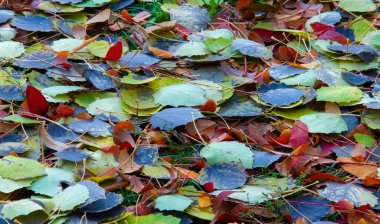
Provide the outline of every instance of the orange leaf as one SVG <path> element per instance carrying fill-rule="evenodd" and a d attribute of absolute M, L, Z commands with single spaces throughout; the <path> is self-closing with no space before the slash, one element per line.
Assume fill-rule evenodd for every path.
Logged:
<path fill-rule="evenodd" d="M 179 176 L 180 178 L 193 179 L 197 179 L 199 176 L 199 174 L 193 171 L 188 170 L 184 168 L 178 167 L 174 167 L 173 169 L 177 171 L 178 171 Z"/>
<path fill-rule="evenodd" d="M 163 50 L 149 46 L 148 48 L 149 50 L 154 56 L 162 58 L 172 58 L 174 56 L 171 52 Z"/>
<path fill-rule="evenodd" d="M 250 2 L 250 0 L 238 0 L 236 7 L 237 10 L 239 10 L 243 8 L 244 7 L 245 7 L 249 6 Z"/>
<path fill-rule="evenodd" d="M 74 53 L 85 47 L 89 44 L 96 40 L 101 34 L 99 34 L 95 36 L 84 41 L 83 42 L 83 43 L 78 46 L 74 48 L 72 52 Z"/>
<path fill-rule="evenodd" d="M 200 208 L 204 208 L 209 207 L 212 205 L 211 197 L 207 196 L 201 196 L 199 197 L 198 198 L 198 205 Z"/>
<path fill-rule="evenodd" d="M 66 117 L 72 115 L 74 113 L 74 109 L 73 109 L 69 106 L 61 103 L 56 110 L 58 116 L 61 117 Z"/>
<path fill-rule="evenodd" d="M 369 186 L 380 186 L 380 178 L 376 177 L 374 177 L 367 175 L 364 180 L 363 183 L 364 185 Z"/>
<path fill-rule="evenodd" d="M 217 108 L 217 104 L 216 103 L 213 99 L 209 98 L 209 100 L 208 98 L 206 102 L 200 109 L 200 111 L 204 111 L 215 112 Z"/>
<path fill-rule="evenodd" d="M 69 51 L 61 51 L 57 53 L 56 58 L 55 58 L 58 63 L 58 64 L 67 63 L 68 63 L 68 57 L 70 53 Z"/>
<path fill-rule="evenodd" d="M 278 137 L 274 139 L 275 141 L 280 143 L 283 144 L 289 144 L 290 139 L 291 135 L 291 131 L 290 129 L 286 129 L 282 131 L 279 137 Z"/>
<path fill-rule="evenodd" d="M 364 162 L 365 158 L 366 151 L 366 147 L 365 145 L 361 143 L 356 143 L 358 144 L 355 144 L 354 148 L 351 154 L 351 157 L 356 160 L 362 162 Z"/>
<path fill-rule="evenodd" d="M 133 123 L 129 121 L 122 121 L 118 123 L 117 123 L 114 128 L 114 133 L 117 133 L 120 129 L 124 129 L 130 131 L 134 131 L 135 129 L 135 127 Z"/>
<path fill-rule="evenodd" d="M 370 176 L 375 177 L 377 173 L 377 166 L 372 162 L 365 163 L 363 162 L 358 162 L 355 160 L 351 158 L 338 157 L 336 161 L 342 162 L 341 167 L 346 171 L 354 175 L 360 179 L 364 180 L 367 176 Z"/>
<path fill-rule="evenodd" d="M 133 18 L 132 17 L 126 9 L 123 9 L 121 12 L 121 16 L 128 21 L 134 22 Z"/>

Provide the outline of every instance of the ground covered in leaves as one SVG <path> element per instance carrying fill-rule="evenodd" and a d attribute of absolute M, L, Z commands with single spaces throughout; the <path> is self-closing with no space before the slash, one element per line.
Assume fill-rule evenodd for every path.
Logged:
<path fill-rule="evenodd" d="M 375 224 L 380 222 L 380 140 L 380 86 L 379 73 L 380 25 L 379 2 L 371 0 L 310 1 L 292 0 L 191 0 L 187 1 L 109 0 L 1 0 L 0 17 L 0 223 L 47 223 L 51 224 L 106 223 L 162 224 L 219 223 Z"/>

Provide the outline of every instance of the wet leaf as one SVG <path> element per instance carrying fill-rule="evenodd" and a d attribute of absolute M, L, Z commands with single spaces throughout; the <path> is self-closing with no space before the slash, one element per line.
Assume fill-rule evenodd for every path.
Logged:
<path fill-rule="evenodd" d="M 182 107 L 178 108 L 174 108 L 164 109 L 163 111 L 156 113 L 151 117 L 150 121 L 152 124 L 154 128 L 159 128 L 162 130 L 170 130 L 182 125 L 184 125 L 197 119 L 200 118 L 204 117 L 198 110 L 191 108 L 185 107 Z"/>
<path fill-rule="evenodd" d="M 211 182 L 215 189 L 232 189 L 240 187 L 244 185 L 247 179 L 247 175 L 243 167 L 239 164 L 220 163 L 216 163 L 211 166 L 204 168 L 200 171 L 200 175 L 198 179 L 202 185 Z"/>
<path fill-rule="evenodd" d="M 23 199 L 21 200 L 15 201 L 8 203 L 2 208 L 1 213 L 2 213 L 4 218 L 13 219 L 20 216 L 24 215 L 28 215 L 33 212 L 43 210 L 45 209 L 40 205 L 28 199 Z"/>
<path fill-rule="evenodd" d="M 334 133 L 340 133 L 347 130 L 347 125 L 345 121 L 338 115 L 329 113 L 316 113 L 314 114 L 301 116 L 300 121 L 304 123 L 307 126 L 310 133 L 327 133 L 325 134 Z"/>
<path fill-rule="evenodd" d="M 58 211 L 69 211 L 82 204 L 89 198 L 89 191 L 85 186 L 78 184 L 76 185 L 70 186 L 66 188 L 62 191 L 57 194 L 51 199 L 51 203 L 54 205 L 53 210 Z"/>
<path fill-rule="evenodd" d="M 248 56 L 258 58 L 262 58 L 266 60 L 269 60 L 273 55 L 271 51 L 263 45 L 256 42 L 244 39 L 238 38 L 233 41 L 231 45 L 233 50 L 239 51 L 241 53 Z"/>
<path fill-rule="evenodd" d="M 318 190 L 318 193 L 330 200 L 336 202 L 343 200 L 348 201 L 352 203 L 357 207 L 367 204 L 371 204 L 369 205 L 374 206 L 378 203 L 377 197 L 370 191 L 358 185 L 350 183 L 325 182 L 327 183 L 320 184 L 320 186 L 326 186 L 324 189 Z"/>
<path fill-rule="evenodd" d="M 287 106 L 293 103 L 295 103 L 299 101 L 304 95 L 303 91 L 296 89 L 291 88 L 288 88 L 284 89 L 280 89 L 270 90 L 266 92 L 262 95 L 260 99 L 264 102 L 273 106 L 281 107 L 282 106 Z"/>
<path fill-rule="evenodd" d="M 207 160 L 207 164 L 213 165 L 219 162 L 231 162 L 240 163 L 246 168 L 252 168 L 253 164 L 253 152 L 248 147 L 241 143 L 233 141 L 229 142 L 218 142 L 212 143 L 204 147 L 201 151 L 201 156 Z"/>
<path fill-rule="evenodd" d="M 155 208 L 161 211 L 166 210 L 173 211 L 171 210 L 180 211 L 184 211 L 192 202 L 192 200 L 184 196 L 177 194 L 170 194 L 172 195 L 167 195 L 159 196 L 155 201 Z"/>
<path fill-rule="evenodd" d="M 30 31 L 50 32 L 55 30 L 53 24 L 53 19 L 36 15 L 31 15 L 33 16 L 18 16 L 12 19 L 11 25 L 19 29 Z"/>
<path fill-rule="evenodd" d="M 6 156 L 0 159 L 0 175 L 1 177 L 13 180 L 19 180 L 28 179 L 45 175 L 45 170 L 43 165 L 36 161 L 31 159 L 14 157 L 15 156 Z"/>

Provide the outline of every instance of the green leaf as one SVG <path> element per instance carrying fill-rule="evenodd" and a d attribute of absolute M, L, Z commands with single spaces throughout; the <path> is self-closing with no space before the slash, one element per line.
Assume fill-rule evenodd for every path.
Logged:
<path fill-rule="evenodd" d="M 235 54 L 230 45 L 231 45 L 232 41 L 231 39 L 223 38 L 224 37 L 221 37 L 217 38 L 209 38 L 204 41 L 204 43 L 209 50 L 215 53 L 217 53 L 223 55 L 231 55 Z"/>
<path fill-rule="evenodd" d="M 121 92 L 121 96 L 123 100 L 128 106 L 139 109 L 145 109 L 154 108 L 160 106 L 159 104 L 155 103 L 153 96 L 155 92 L 154 90 L 148 87 L 137 87 L 139 88 L 126 89 Z"/>
<path fill-rule="evenodd" d="M 96 174 L 101 172 L 112 166 L 118 167 L 116 166 L 120 165 L 116 162 L 112 153 L 106 153 L 99 150 L 100 151 L 97 151 L 90 156 L 87 162 L 87 168 L 92 172 Z"/>
<path fill-rule="evenodd" d="M 245 192 L 239 192 L 233 193 L 227 197 L 249 203 L 255 204 L 263 202 L 268 200 L 271 198 L 270 193 L 273 192 L 269 190 L 262 187 L 252 186 L 245 185 L 240 189 Z"/>
<path fill-rule="evenodd" d="M 361 100 L 363 96 L 363 92 L 358 88 L 357 87 L 343 86 L 338 86 L 334 87 L 321 87 L 321 88 L 317 90 L 317 100 L 320 101 L 324 101 L 341 103 L 345 103 L 356 102 Z"/>
<path fill-rule="evenodd" d="M 327 134 L 332 133 L 340 133 L 348 130 L 346 122 L 339 115 L 330 113 L 314 113 L 316 114 L 306 115 L 300 117 L 300 121 L 307 125 L 308 129 L 310 133 L 323 133 Z"/>
<path fill-rule="evenodd" d="M 192 206 L 185 210 L 186 213 L 198 218 L 211 221 L 212 220 L 215 218 L 215 215 L 212 210 L 212 207 L 203 208 L 199 208 L 195 206 L 192 205 Z"/>
<path fill-rule="evenodd" d="M 44 1 L 37 5 L 36 9 L 37 9 L 52 13 L 68 13 L 79 12 L 83 10 L 83 8 L 81 7 L 77 7 L 69 5 L 65 5 L 54 2 L 50 2 Z"/>
<path fill-rule="evenodd" d="M 0 42 L 0 61 L 11 59 L 21 56 L 25 50 L 23 44 L 18 42 L 12 41 L 2 41 L 4 42 Z"/>
<path fill-rule="evenodd" d="M 0 175 L 1 177 L 13 180 L 17 180 L 28 179 L 37 177 L 45 175 L 45 169 L 43 165 L 36 161 L 31 159 L 15 157 L 13 156 L 6 156 L 0 159 Z"/>
<path fill-rule="evenodd" d="M 108 3 L 112 2 L 114 0 L 85 0 L 81 2 L 73 5 L 76 5 L 74 6 L 85 7 L 99 7 L 107 4 Z"/>
<path fill-rule="evenodd" d="M 204 82 L 200 83 L 205 85 L 198 85 L 194 83 L 182 84 L 172 85 L 164 87 L 160 89 L 154 94 L 155 102 L 165 106 L 168 105 L 177 107 L 178 106 L 200 106 L 204 104 L 208 100 L 206 99 L 212 98 L 216 102 L 217 102 L 223 99 L 223 95 L 220 90 L 222 89 L 221 86 L 211 82 L 207 82 L 203 81 Z"/>
<path fill-rule="evenodd" d="M 30 124 L 38 124 L 39 122 L 38 120 L 28 119 L 30 118 L 21 117 L 21 116 L 17 114 L 12 114 L 14 115 L 11 115 L 1 118 L 1 120 L 8 121 L 17 122 L 15 123 Z"/>
<path fill-rule="evenodd" d="M 115 93 L 107 92 L 96 92 L 90 91 L 92 92 L 85 92 L 75 95 L 75 102 L 79 105 L 86 108 L 92 103 L 97 100 L 102 99 L 114 97 L 116 97 L 116 95 Z"/>
<path fill-rule="evenodd" d="M 3 214 L 4 218 L 11 219 L 24 215 L 28 215 L 33 212 L 45 209 L 40 205 L 28 199 L 23 199 L 21 200 L 15 201 L 5 204 L 1 212 Z"/>
<path fill-rule="evenodd" d="M 212 165 L 219 162 L 230 162 L 241 163 L 246 168 L 251 169 L 253 165 L 253 153 L 250 148 L 243 144 L 235 141 L 227 141 L 225 142 L 215 142 L 208 145 L 204 147 L 201 151 L 201 156 L 207 160 L 207 165 Z"/>
<path fill-rule="evenodd" d="M 150 223 L 159 224 L 179 224 L 181 220 L 181 219 L 175 217 L 170 215 L 164 216 L 164 215 L 160 213 L 155 213 L 157 214 L 153 214 L 141 216 L 131 216 L 127 217 L 127 221 L 128 223 L 139 224 L 146 224 Z"/>
<path fill-rule="evenodd" d="M 7 179 L 0 177 L 0 192 L 5 193 L 7 194 L 19 189 L 30 186 L 33 181 L 33 179 L 23 180 L 14 181 L 14 180 Z"/>
<path fill-rule="evenodd" d="M 51 201 L 54 205 L 54 211 L 69 211 L 82 204 L 89 198 L 89 190 L 84 185 L 76 184 L 77 185 L 70 186 L 60 192 L 51 199 Z"/>
<path fill-rule="evenodd" d="M 91 43 L 87 46 L 89 52 L 95 56 L 103 58 L 105 57 L 110 47 L 110 45 L 107 41 L 103 40 L 99 40 L 101 41 L 95 41 Z"/>
<path fill-rule="evenodd" d="M 155 201 L 155 208 L 160 210 L 161 211 L 166 210 L 170 211 L 172 210 L 179 211 L 183 211 L 192 204 L 192 200 L 184 196 L 177 194 L 170 194 L 172 195 L 167 195 L 159 196 Z"/>
<path fill-rule="evenodd" d="M 121 105 L 122 103 L 119 97 L 112 97 L 114 98 L 109 98 L 96 100 L 90 104 L 88 105 L 87 110 L 91 115 L 97 115 L 104 114 L 108 116 L 112 116 L 116 117 L 121 120 L 126 120 L 130 118 L 130 116 L 124 112 Z"/>
<path fill-rule="evenodd" d="M 372 25 L 373 24 L 361 16 L 359 16 L 352 21 L 348 22 L 349 28 L 354 30 L 355 40 L 356 41 L 361 41 L 367 34 L 371 32 L 376 31 L 376 28 Z"/>
<path fill-rule="evenodd" d="M 363 116 L 363 121 L 366 125 L 372 129 L 379 130 L 380 130 L 380 112 L 377 110 L 370 110 L 368 113 Z"/>
<path fill-rule="evenodd" d="M 371 12 L 376 10 L 376 4 L 372 1 L 374 0 L 359 0 L 361 1 L 355 0 L 340 0 L 339 5 L 339 7 L 347 11 L 352 12 Z"/>
<path fill-rule="evenodd" d="M 183 57 L 202 56 L 212 53 L 206 46 L 204 43 L 198 42 L 190 42 L 180 45 L 179 47 L 174 54 L 177 56 Z"/>
<path fill-rule="evenodd" d="M 66 94 L 72 92 L 81 90 L 85 90 L 86 88 L 79 86 L 55 86 L 51 87 L 48 87 L 41 90 L 42 93 L 46 95 L 48 95 L 54 97 L 61 94 Z"/>
<path fill-rule="evenodd" d="M 310 109 L 306 108 L 301 108 L 299 109 L 278 109 L 273 112 L 276 115 L 280 117 L 282 117 L 293 120 L 297 120 L 301 117 L 305 115 L 308 115 L 316 113 L 316 112 Z"/>
<path fill-rule="evenodd" d="M 79 39 L 67 38 L 64 38 L 57 40 L 52 43 L 51 47 L 55 52 L 68 51 L 71 53 L 72 53 L 75 48 L 81 45 L 84 41 L 84 40 Z M 88 52 L 87 46 L 86 46 L 82 48 L 76 53 L 80 52 L 81 53 Z"/>
<path fill-rule="evenodd" d="M 271 51 L 262 44 L 250 40 L 239 38 L 238 38 L 233 41 L 231 46 L 233 50 L 238 51 L 244 55 L 257 58 L 262 58 L 266 60 L 268 60 L 273 57 L 272 51 Z"/>
<path fill-rule="evenodd" d="M 356 141 L 363 144 L 367 147 L 369 148 L 369 147 L 373 146 L 373 144 L 377 141 L 369 135 L 357 133 L 353 135 L 355 136 L 354 137 Z"/>

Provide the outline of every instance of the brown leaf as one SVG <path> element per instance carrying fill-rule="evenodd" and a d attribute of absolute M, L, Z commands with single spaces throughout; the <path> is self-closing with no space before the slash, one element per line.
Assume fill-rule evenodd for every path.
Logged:
<path fill-rule="evenodd" d="M 336 161 L 342 162 L 341 167 L 346 171 L 354 175 L 360 179 L 365 180 L 366 176 L 370 176 L 372 177 L 376 176 L 377 172 L 377 167 L 375 163 L 371 161 L 367 163 L 363 162 L 359 162 L 351 158 L 338 157 Z"/>
<path fill-rule="evenodd" d="M 104 10 L 98 13 L 93 17 L 86 22 L 85 24 L 87 25 L 101 22 L 105 22 L 109 20 L 111 14 L 111 10 L 107 8 L 107 9 Z"/>

